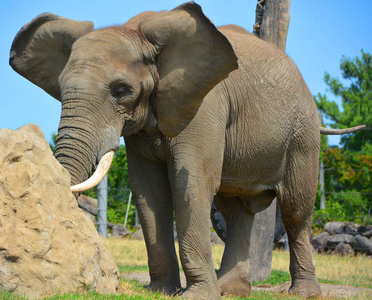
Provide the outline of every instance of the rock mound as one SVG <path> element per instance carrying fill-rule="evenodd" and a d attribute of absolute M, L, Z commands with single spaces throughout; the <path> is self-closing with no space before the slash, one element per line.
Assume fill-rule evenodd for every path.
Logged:
<path fill-rule="evenodd" d="M 318 252 L 328 252 L 342 255 L 349 254 L 359 253 L 368 255 L 372 255 L 372 225 L 362 226 L 357 224 L 344 222 L 330 222 L 324 225 L 325 231 L 311 238 L 311 243 Z"/>
<path fill-rule="evenodd" d="M 15 131 L 7 129 L 0 130 L 0 283 L 0 289 L 26 295 L 30 298 L 37 298 L 59 293 L 73 292 L 82 287 L 106 293 L 112 293 L 116 291 L 119 283 L 119 272 L 111 255 L 106 249 L 102 240 L 98 235 L 92 223 L 78 207 L 77 201 L 70 191 L 70 177 L 68 173 L 57 161 L 53 156 L 41 130 L 38 126 L 30 124 Z"/>

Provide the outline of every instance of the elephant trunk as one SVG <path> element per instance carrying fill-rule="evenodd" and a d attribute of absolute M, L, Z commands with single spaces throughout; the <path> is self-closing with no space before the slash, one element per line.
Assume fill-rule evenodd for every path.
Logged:
<path fill-rule="evenodd" d="M 59 130 L 56 141 L 55 154 L 56 158 L 61 164 L 71 175 L 71 184 L 75 185 L 89 178 L 96 166 L 96 160 L 97 150 L 91 147 L 92 142 L 90 140 L 89 136 L 76 135 L 78 134 L 72 130 L 66 129 L 61 129 L 61 124 Z"/>
<path fill-rule="evenodd" d="M 84 113 L 79 109 L 79 117 L 76 117 L 77 114 L 68 113 L 62 109 L 62 116 L 56 141 L 55 153 L 55 157 L 70 174 L 72 186 L 82 183 L 88 179 L 96 169 L 97 163 L 105 156 L 106 171 L 99 170 L 100 176 L 96 177 L 94 184 L 98 184 L 101 179 L 105 176 L 110 166 L 113 156 L 113 152 L 119 147 L 120 139 L 120 135 L 117 129 L 108 125 L 103 127 L 102 122 L 102 117 L 100 123 L 93 114 Z M 104 154 L 112 152 L 109 157 Z M 83 189 L 88 189 L 94 186 L 85 187 Z"/>

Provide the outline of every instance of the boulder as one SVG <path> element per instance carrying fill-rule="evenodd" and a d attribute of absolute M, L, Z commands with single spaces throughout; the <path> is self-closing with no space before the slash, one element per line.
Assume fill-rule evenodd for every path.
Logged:
<path fill-rule="evenodd" d="M 367 231 L 362 234 L 364 237 L 371 238 L 372 236 L 372 229 L 368 231 Z"/>
<path fill-rule="evenodd" d="M 92 221 L 95 226 L 97 223 L 96 217 L 88 212 L 87 211 L 83 211 L 86 216 Z"/>
<path fill-rule="evenodd" d="M 335 255 L 336 254 L 343 255 L 350 254 L 348 255 L 353 255 L 354 253 L 353 248 L 348 244 L 342 243 L 338 243 L 334 250 Z"/>
<path fill-rule="evenodd" d="M 349 234 L 354 236 L 357 235 L 358 230 L 358 226 L 355 224 L 351 224 L 347 223 L 342 226 L 341 226 L 337 232 L 337 234 Z"/>
<path fill-rule="evenodd" d="M 333 250 L 339 243 L 344 243 L 348 244 L 353 238 L 353 236 L 348 234 L 336 234 L 331 236 L 327 239 L 327 243 L 326 247 Z"/>
<path fill-rule="evenodd" d="M 368 231 L 372 231 L 372 225 L 362 226 L 364 225 L 358 227 L 358 234 L 362 234 Z"/>
<path fill-rule="evenodd" d="M 97 199 L 92 198 L 85 195 L 81 194 L 78 199 L 78 206 L 84 210 L 92 215 L 97 216 L 97 211 L 98 203 Z"/>
<path fill-rule="evenodd" d="M 216 232 L 211 232 L 211 240 L 212 244 L 216 244 L 223 245 L 225 244 L 221 239 Z"/>
<path fill-rule="evenodd" d="M 343 222 L 328 222 L 330 223 L 326 223 L 324 227 L 325 230 L 332 235 L 335 234 L 337 234 L 341 227 L 342 227 L 346 224 Z"/>
<path fill-rule="evenodd" d="M 318 251 L 321 252 L 326 250 L 327 241 L 330 236 L 330 234 L 326 231 L 324 231 L 311 239 L 311 243 L 314 248 Z"/>
<path fill-rule="evenodd" d="M 144 240 L 144 237 L 142 229 L 138 229 L 140 230 L 135 231 L 131 236 L 132 239 L 139 240 Z"/>
<path fill-rule="evenodd" d="M 118 237 L 120 238 L 125 237 L 131 234 L 129 230 L 123 225 L 119 224 L 120 225 L 114 225 L 112 228 L 112 237 Z"/>
<path fill-rule="evenodd" d="M 30 124 L 15 130 L 4 129 L 0 130 L 0 197 L 1 201 L 0 212 L 0 250 L 0 289 L 4 291 L 12 291 L 17 294 L 26 295 L 29 299 L 46 297 L 56 293 L 73 292 L 82 287 L 105 293 L 115 293 L 119 283 L 119 272 L 111 255 L 106 249 L 93 224 L 78 207 L 78 203 L 70 190 L 70 175 L 55 159 L 43 134 L 38 126 Z"/>
<path fill-rule="evenodd" d="M 353 248 L 355 252 L 370 255 L 372 255 L 372 240 L 360 235 L 356 235 L 350 242 L 350 244 Z"/>

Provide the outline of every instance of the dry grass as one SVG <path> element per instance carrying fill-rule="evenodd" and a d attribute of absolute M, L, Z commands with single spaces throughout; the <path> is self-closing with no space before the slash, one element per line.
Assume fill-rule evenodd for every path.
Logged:
<path fill-rule="evenodd" d="M 105 240 L 105 244 L 107 248 L 113 256 L 117 265 L 120 266 L 146 266 L 148 258 L 144 241 L 135 240 L 129 239 L 118 239 L 113 238 Z"/>
<path fill-rule="evenodd" d="M 345 285 L 362 286 L 367 286 L 372 288 L 372 259 L 365 256 L 343 256 L 345 257 L 331 255 L 319 254 L 315 253 L 313 257 L 316 268 L 316 275 L 320 280 L 326 282 L 328 281 Z M 289 271 L 289 253 L 282 251 L 274 251 L 273 256 L 272 269 L 284 271 Z"/>
<path fill-rule="evenodd" d="M 345 257 L 326 255 L 314 254 L 314 262 L 316 266 L 316 274 L 320 281 L 346 285 L 361 286 L 366 286 L 372 288 L 372 259 L 364 256 L 345 256 Z M 107 239 L 105 243 L 112 254 L 116 262 L 120 266 L 143 267 L 145 271 L 147 264 L 147 256 L 144 242 L 135 240 L 125 239 Z M 273 256 L 272 269 L 282 271 L 288 272 L 289 268 L 289 253 L 282 251 L 274 251 Z M 214 265 L 217 270 L 220 265 L 224 247 L 220 245 L 215 245 L 212 249 Z"/>

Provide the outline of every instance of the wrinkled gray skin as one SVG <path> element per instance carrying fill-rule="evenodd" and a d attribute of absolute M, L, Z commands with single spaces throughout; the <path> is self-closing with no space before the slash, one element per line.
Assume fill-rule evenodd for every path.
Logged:
<path fill-rule="evenodd" d="M 276 47 L 253 36 L 240 27 L 229 25 L 216 29 L 204 15 L 197 4 L 187 3 L 169 12 L 139 14 L 123 26 L 106 28 L 94 31 L 92 23 L 71 21 L 51 14 L 43 14 L 22 28 L 12 46 L 10 63 L 15 70 L 62 102 L 62 113 L 56 145 L 56 157 L 71 174 L 73 184 L 82 182 L 90 176 L 101 156 L 110 150 L 118 148 L 120 136 L 124 136 L 127 151 L 130 182 L 143 229 L 149 258 L 151 289 L 173 293 L 180 288 L 179 268 L 176 257 L 172 231 L 173 211 L 175 211 L 182 266 L 187 279 L 187 288 L 183 297 L 216 299 L 225 293 L 246 296 L 251 293 L 248 265 L 250 231 L 254 215 L 269 206 L 274 197 L 278 197 L 290 244 L 290 270 L 293 281 L 289 292 L 312 296 L 320 294 L 320 287 L 317 281 L 309 243 L 311 218 L 317 187 L 319 144 L 319 131 L 317 110 L 312 97 L 299 71 L 292 61 Z M 210 210 L 213 199 L 227 222 L 227 241 L 220 270 L 216 276 L 212 262 L 210 238 Z"/>

